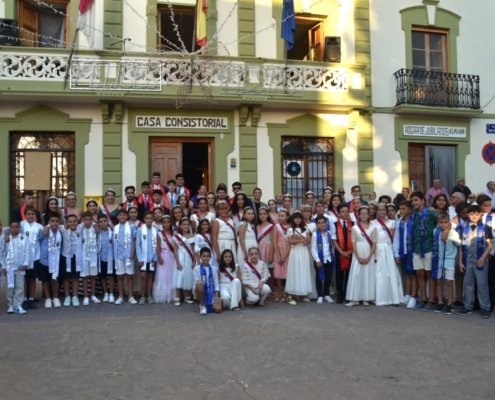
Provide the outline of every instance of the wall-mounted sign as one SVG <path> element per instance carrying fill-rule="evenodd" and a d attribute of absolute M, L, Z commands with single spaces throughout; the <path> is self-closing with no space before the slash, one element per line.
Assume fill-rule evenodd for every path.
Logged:
<path fill-rule="evenodd" d="M 491 165 L 495 163 L 495 143 L 490 142 L 483 147 L 482 152 L 482 156 L 485 162 L 486 162 Z"/>
<path fill-rule="evenodd" d="M 486 124 L 486 133 L 491 134 L 495 134 L 495 124 Z"/>
<path fill-rule="evenodd" d="M 228 129 L 228 117 L 194 117 L 172 116 L 136 116 L 136 127 L 141 128 L 155 128 L 178 129 L 197 129 L 220 130 Z"/>
<path fill-rule="evenodd" d="M 416 125 L 403 125 L 403 132 L 404 136 L 411 136 L 434 137 L 457 138 L 467 138 L 467 129 L 464 127 L 454 127 L 438 126 Z"/>
<path fill-rule="evenodd" d="M 237 169 L 237 159 L 235 158 L 230 158 L 230 169 Z"/>

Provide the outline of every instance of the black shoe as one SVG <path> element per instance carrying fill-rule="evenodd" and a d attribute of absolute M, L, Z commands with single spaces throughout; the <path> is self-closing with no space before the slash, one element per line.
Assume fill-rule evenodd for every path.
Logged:
<path fill-rule="evenodd" d="M 454 307 L 457 308 L 462 308 L 464 307 L 464 303 L 460 301 L 455 301 L 453 304 Z"/>
<path fill-rule="evenodd" d="M 25 310 L 29 309 L 28 308 L 28 301 L 26 300 L 24 300 L 22 304 L 22 308 Z"/>
<path fill-rule="evenodd" d="M 442 312 L 444 307 L 444 303 L 438 303 L 436 306 L 434 311 L 438 313 L 441 313 Z"/>
<path fill-rule="evenodd" d="M 336 304 L 341 304 L 345 301 L 343 300 L 345 299 L 341 298 L 338 297 L 336 302 L 338 303 Z"/>
<path fill-rule="evenodd" d="M 459 317 L 460 316 L 463 316 L 468 315 L 472 313 L 472 310 L 471 310 L 464 308 L 462 310 L 458 312 Z"/>
<path fill-rule="evenodd" d="M 39 302 L 39 299 L 34 298 L 34 302 L 37 303 Z"/>
<path fill-rule="evenodd" d="M 447 306 L 447 307 L 444 313 L 444 314 L 449 315 L 451 315 L 455 313 L 455 312 L 454 308 L 452 304 L 448 305 Z"/>
<path fill-rule="evenodd" d="M 29 309 L 37 309 L 38 307 L 35 303 L 35 301 L 33 300 L 28 300 L 27 305 Z"/>
<path fill-rule="evenodd" d="M 482 312 L 482 318 L 487 319 L 490 317 L 490 311 L 486 309 L 483 309 Z"/>

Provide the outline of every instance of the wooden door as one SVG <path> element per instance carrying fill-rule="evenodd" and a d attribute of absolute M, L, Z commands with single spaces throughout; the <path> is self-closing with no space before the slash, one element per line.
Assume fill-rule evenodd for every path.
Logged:
<path fill-rule="evenodd" d="M 323 36 L 323 23 L 320 22 L 308 31 L 309 38 L 310 56 L 311 61 L 322 61 L 324 53 Z"/>
<path fill-rule="evenodd" d="M 426 193 L 426 170 L 425 149 L 425 145 L 419 144 L 409 144 L 408 154 L 409 160 L 409 180 L 410 190 L 413 190 L 411 183 L 414 180 L 418 182 L 418 186 L 417 190 Z"/>
<path fill-rule="evenodd" d="M 152 169 L 151 173 L 156 172 L 161 172 L 161 180 L 162 184 L 166 185 L 166 182 L 170 179 L 175 179 L 175 175 L 182 172 L 182 143 L 152 141 L 150 144 L 151 169 Z"/>
<path fill-rule="evenodd" d="M 20 1 L 19 6 L 19 27 L 22 29 L 19 29 L 19 33 L 21 41 L 21 46 L 26 47 L 38 47 L 37 39 L 37 35 L 39 32 L 39 11 L 34 7 L 30 5 L 23 1 Z"/>

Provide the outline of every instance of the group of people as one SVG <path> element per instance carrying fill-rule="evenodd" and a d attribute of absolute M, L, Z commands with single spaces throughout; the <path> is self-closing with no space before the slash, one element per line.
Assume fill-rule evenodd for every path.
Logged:
<path fill-rule="evenodd" d="M 343 304 L 348 307 L 373 304 L 380 306 L 405 304 L 408 309 L 439 312 L 466 315 L 479 305 L 483 318 L 488 318 L 495 304 L 495 265 L 492 224 L 495 184 L 486 186 L 494 191 L 473 196 L 460 177 L 450 196 L 437 179 L 426 195 L 418 191 L 410 193 L 407 187 L 393 199 L 389 196 L 370 193 L 368 202 L 364 200 L 359 185 L 351 187 L 352 198 L 347 200 L 343 187 L 335 192 L 328 186 L 320 193 L 306 192 L 303 205 L 294 210 L 291 194 L 279 195 L 265 203 L 261 201 L 262 189 L 255 188 L 251 199 L 244 193 L 240 182 L 232 183 L 233 196 L 229 198 L 226 185 L 220 184 L 214 194 L 201 184 L 194 196 L 185 184 L 182 173 L 162 185 L 160 173 L 154 173 L 151 182 L 143 182 L 138 196 L 134 186 L 125 187 L 125 202 L 117 204 L 115 190 L 107 189 L 103 205 L 90 198 L 84 211 L 76 207 L 76 195 L 71 192 L 65 198 L 65 208 L 59 209 L 58 198 L 49 198 L 42 215 L 34 207 L 34 192 L 27 190 L 22 193 L 22 205 L 13 211 L 8 230 L 0 228 L 0 261 L 7 285 L 8 313 L 22 314 L 37 307 L 34 297 L 37 279 L 42 282 L 45 308 L 79 306 L 79 289 L 82 284 L 83 306 L 103 302 L 122 304 L 126 295 L 130 304 L 173 303 L 177 306 L 199 302 L 199 312 L 203 315 L 228 309 L 236 311 L 248 305 L 265 306 L 267 300 L 293 306 L 300 302 L 332 303 Z M 63 291 L 63 302 L 58 298 Z"/>

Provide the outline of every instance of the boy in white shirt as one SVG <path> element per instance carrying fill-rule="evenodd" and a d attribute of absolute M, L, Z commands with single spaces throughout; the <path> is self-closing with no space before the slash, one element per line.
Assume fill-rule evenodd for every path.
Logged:
<path fill-rule="evenodd" d="M 218 278 L 218 270 L 210 265 L 211 255 L 211 250 L 205 247 L 200 250 L 200 256 L 201 264 L 196 266 L 193 271 L 195 282 L 194 296 L 200 301 L 200 315 L 205 315 L 208 313 L 222 313 L 222 307 L 220 299 L 220 290 Z"/>

